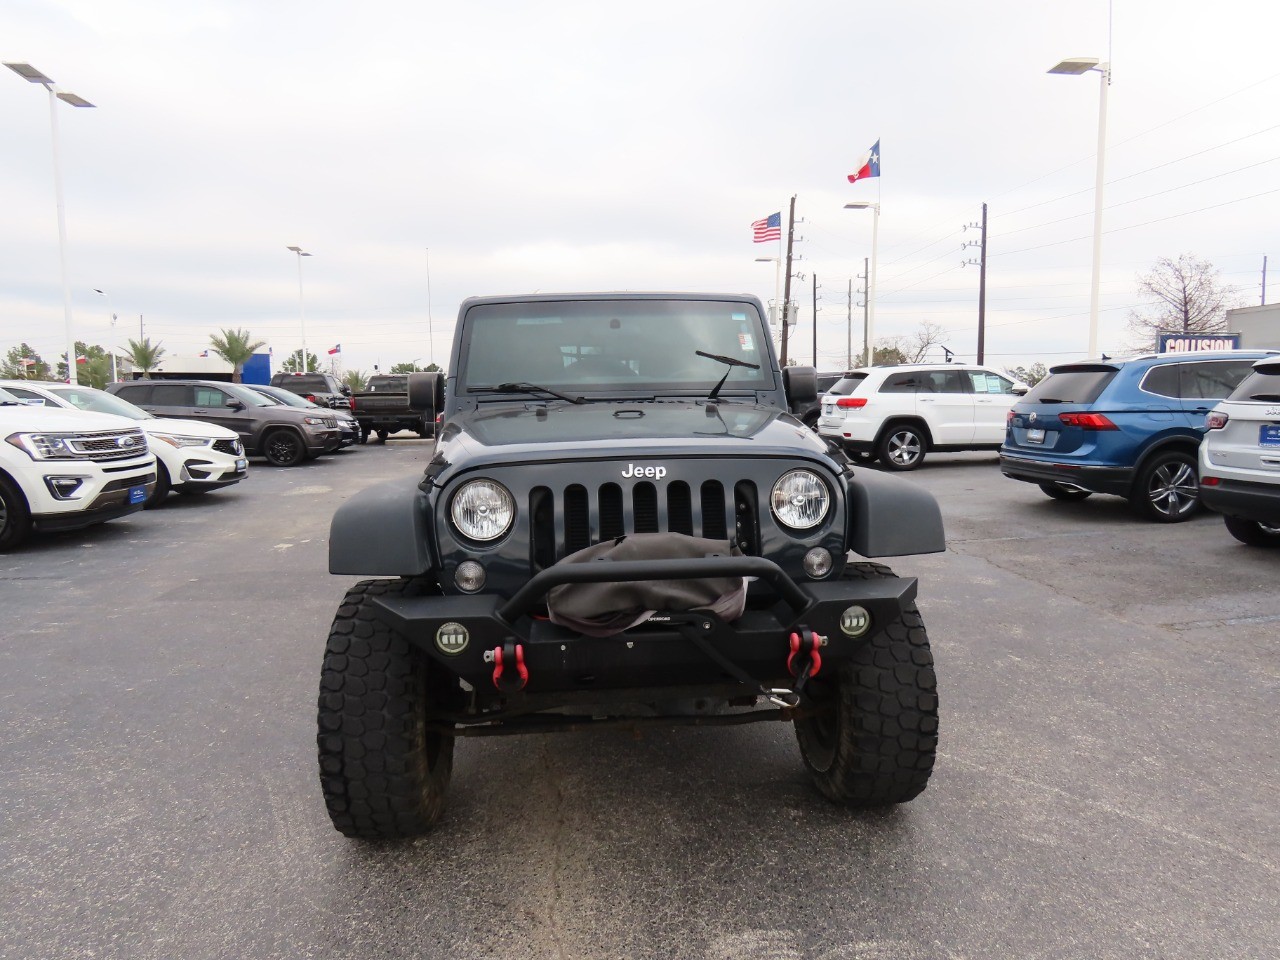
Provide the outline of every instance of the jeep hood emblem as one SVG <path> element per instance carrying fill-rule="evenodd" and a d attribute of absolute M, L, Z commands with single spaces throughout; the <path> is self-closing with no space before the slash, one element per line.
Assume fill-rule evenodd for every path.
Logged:
<path fill-rule="evenodd" d="M 667 474 L 667 469 L 663 466 L 650 466 L 646 467 L 638 466 L 632 463 L 628 463 L 627 467 L 622 471 L 621 476 L 628 479 L 635 478 L 642 478 L 663 479 Z"/>

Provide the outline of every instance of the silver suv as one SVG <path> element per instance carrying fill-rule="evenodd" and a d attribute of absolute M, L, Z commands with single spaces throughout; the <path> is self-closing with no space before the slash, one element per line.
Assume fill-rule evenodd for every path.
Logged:
<path fill-rule="evenodd" d="M 1252 371 L 1228 397 L 1209 413 L 1206 422 L 1208 431 L 1200 447 L 1200 497 L 1205 506 L 1222 514 L 1228 531 L 1239 541 L 1252 546 L 1280 547 L 1280 357 L 1272 357 L 1255 362 Z"/>

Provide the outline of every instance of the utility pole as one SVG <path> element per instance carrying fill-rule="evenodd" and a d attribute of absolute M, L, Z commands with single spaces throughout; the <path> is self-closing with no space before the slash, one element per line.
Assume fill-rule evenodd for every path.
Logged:
<path fill-rule="evenodd" d="M 1261 296 L 1261 305 L 1266 306 L 1266 284 L 1267 262 L 1267 257 L 1265 254 L 1263 258 L 1262 271 Z"/>
<path fill-rule="evenodd" d="M 847 337 L 846 360 L 845 371 L 851 369 L 852 317 L 852 277 L 848 281 L 847 304 Z"/>
<path fill-rule="evenodd" d="M 964 229 L 975 228 L 981 231 L 980 240 L 962 243 L 962 250 L 971 247 L 980 247 L 980 259 L 976 261 L 971 259 L 964 261 L 962 265 L 978 265 L 980 271 L 979 288 L 977 351 L 977 364 L 984 364 L 985 342 L 985 306 L 987 247 L 987 217 L 988 205 L 983 202 L 981 224 L 966 224 Z"/>
<path fill-rule="evenodd" d="M 781 311 L 782 323 L 781 355 L 780 362 L 783 367 L 787 366 L 788 358 L 790 298 L 792 256 L 794 237 L 796 195 L 790 198 L 789 217 L 783 302 Z"/>

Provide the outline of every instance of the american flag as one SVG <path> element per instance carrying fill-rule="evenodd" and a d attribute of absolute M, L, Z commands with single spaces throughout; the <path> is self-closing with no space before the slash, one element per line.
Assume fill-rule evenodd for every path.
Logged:
<path fill-rule="evenodd" d="M 752 223 L 753 235 L 753 241 L 757 243 L 781 239 L 781 217 L 779 212 Z"/>

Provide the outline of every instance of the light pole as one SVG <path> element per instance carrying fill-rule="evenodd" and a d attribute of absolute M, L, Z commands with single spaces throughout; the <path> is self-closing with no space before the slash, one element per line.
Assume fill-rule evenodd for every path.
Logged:
<path fill-rule="evenodd" d="M 1100 93 L 1095 191 L 1094 225 L 1088 357 L 1093 358 L 1099 356 L 1097 346 L 1099 313 L 1101 253 L 1105 147 L 1108 88 L 1110 84 L 1110 65 L 1095 58 L 1071 58 L 1061 62 L 1047 72 L 1054 74 L 1079 75 L 1095 71 L 1100 73 Z"/>
<path fill-rule="evenodd" d="M 308 358 L 305 327 L 305 309 L 303 291 L 302 258 L 313 256 L 297 246 L 288 246 L 287 249 L 297 254 L 299 293 L 300 321 L 302 340 L 302 350 L 300 368 L 300 372 L 308 373 Z"/>
<path fill-rule="evenodd" d="M 754 262 L 772 262 L 775 266 L 775 287 L 774 310 L 774 320 L 778 323 L 782 322 L 781 287 L 781 257 L 757 257 Z"/>
<path fill-rule="evenodd" d="M 868 202 L 852 202 L 844 205 L 844 208 L 854 210 L 869 209 L 873 210 L 873 233 L 867 299 L 867 315 L 865 341 L 865 366 L 873 366 L 874 354 L 873 344 L 874 340 L 875 305 L 878 237 L 878 222 L 880 214 L 880 204 Z"/>
<path fill-rule="evenodd" d="M 67 269 L 66 234 L 64 207 L 60 165 L 56 101 L 60 99 L 74 107 L 93 108 L 94 104 L 70 92 L 55 89 L 54 81 L 27 63 L 6 62 L 5 65 L 29 82 L 41 84 L 46 88 L 49 94 L 54 174 L 64 308 L 68 378 L 70 384 L 77 385 L 76 356 L 70 292 Z"/>
<path fill-rule="evenodd" d="M 117 371 L 117 346 L 115 330 L 117 320 L 117 316 L 112 307 L 110 298 L 106 291 L 98 288 L 94 288 L 94 292 L 99 295 L 103 296 L 107 303 L 110 316 L 111 335 L 110 342 L 112 369 L 112 382 L 118 382 Z"/>
<path fill-rule="evenodd" d="M 426 259 L 426 276 L 428 307 L 428 323 L 429 349 L 428 366 L 434 365 L 433 323 L 432 316 L 431 285 L 430 278 L 429 255 L 429 248 L 424 248 Z"/>

